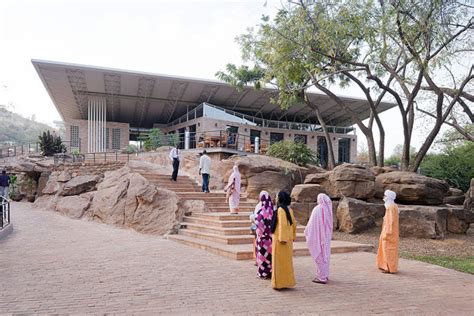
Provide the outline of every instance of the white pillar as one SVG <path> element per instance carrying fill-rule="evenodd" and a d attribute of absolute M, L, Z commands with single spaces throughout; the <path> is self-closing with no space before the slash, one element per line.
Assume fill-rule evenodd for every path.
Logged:
<path fill-rule="evenodd" d="M 87 152 L 90 152 L 90 139 L 91 131 L 90 133 L 91 119 L 91 113 L 90 104 L 90 100 L 88 100 L 88 113 L 87 120 L 88 124 L 87 135 Z"/>
<path fill-rule="evenodd" d="M 254 143 L 254 147 L 255 151 L 254 149 L 255 154 L 259 154 L 259 146 L 260 148 L 259 144 L 260 146 L 259 141 L 259 137 L 255 137 Z"/>
<path fill-rule="evenodd" d="M 105 144 L 106 134 L 106 102 L 105 98 L 101 97 L 94 97 L 90 96 L 88 102 L 88 152 L 103 152 L 106 148 Z"/>
<path fill-rule="evenodd" d="M 185 130 L 185 148 L 183 149 L 188 150 L 190 146 L 190 134 L 189 130 Z"/>

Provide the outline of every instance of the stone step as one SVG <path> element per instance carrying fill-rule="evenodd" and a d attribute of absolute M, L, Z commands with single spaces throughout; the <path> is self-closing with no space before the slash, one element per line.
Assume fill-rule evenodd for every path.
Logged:
<path fill-rule="evenodd" d="M 227 244 L 242 244 L 253 243 L 254 237 L 250 233 L 249 229 L 247 235 L 230 235 L 230 236 L 204 232 L 186 229 L 180 229 L 179 234 L 212 241 Z M 296 241 L 305 241 L 305 236 L 302 234 L 297 234 Z"/>
<path fill-rule="evenodd" d="M 228 205 L 224 206 L 212 207 L 209 207 L 210 212 L 229 212 L 230 214 L 230 210 Z M 239 208 L 240 212 L 253 212 L 255 207 L 253 206 L 240 206 Z"/>
<path fill-rule="evenodd" d="M 203 240 L 183 235 L 168 235 L 167 239 L 197 248 L 198 248 L 223 256 L 236 260 L 248 260 L 253 258 L 253 254 L 252 245 L 250 244 L 231 245 L 214 242 L 207 240 Z M 349 242 L 333 240 L 331 243 L 331 250 L 332 254 L 352 252 L 371 251 L 374 249 L 373 245 L 360 244 Z M 293 245 L 293 256 L 308 256 L 309 252 L 306 245 L 306 242 L 295 242 Z"/>
<path fill-rule="evenodd" d="M 243 227 L 247 228 L 250 226 L 250 222 L 247 218 L 247 220 L 228 220 L 224 221 L 205 219 L 207 218 L 201 218 L 197 217 L 193 215 L 194 216 L 186 216 L 182 219 L 184 224 L 189 223 L 201 224 L 201 225 L 217 227 Z"/>
<path fill-rule="evenodd" d="M 248 235 L 250 231 L 250 224 L 246 222 L 246 226 L 242 227 L 223 227 L 209 226 L 205 225 L 186 222 L 181 222 L 181 229 L 185 229 L 190 231 L 194 231 L 208 233 L 212 234 L 229 236 L 230 235 Z"/>
<path fill-rule="evenodd" d="M 237 214 L 231 214 L 228 212 L 216 212 L 212 213 L 193 213 L 192 216 L 194 217 L 217 221 L 229 221 L 240 220 L 244 220 L 250 223 L 250 219 L 249 218 L 250 212 L 245 212 Z"/>
<path fill-rule="evenodd" d="M 179 194 L 181 198 L 192 199 L 197 199 L 206 201 L 206 203 L 226 203 L 225 200 L 225 196 L 211 196 L 212 193 L 194 192 L 182 192 L 185 194 Z M 249 203 L 255 207 L 256 203 L 247 199 L 246 197 L 241 197 L 240 202 L 241 203 Z M 190 193 L 194 193 L 195 194 L 190 194 Z"/>
<path fill-rule="evenodd" d="M 181 224 L 181 229 L 187 229 L 192 231 L 196 231 L 215 234 L 220 235 L 248 235 L 250 232 L 250 222 L 243 222 L 247 225 L 237 226 L 232 226 L 222 227 L 199 223 L 194 223 L 187 221 L 183 221 Z M 297 226 L 297 234 L 303 234 L 305 227 L 303 226 Z"/>

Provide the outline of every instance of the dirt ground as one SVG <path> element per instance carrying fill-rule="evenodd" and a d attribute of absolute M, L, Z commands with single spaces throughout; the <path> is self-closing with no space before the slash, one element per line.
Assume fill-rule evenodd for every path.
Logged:
<path fill-rule="evenodd" d="M 431 239 L 409 238 L 400 238 L 399 250 L 402 254 L 407 253 L 413 255 L 444 256 L 474 256 L 474 228 L 472 224 L 471 227 L 466 234 L 449 234 L 445 239 Z M 375 253 L 377 251 L 380 228 L 373 228 L 375 229 L 359 234 L 351 234 L 340 232 L 333 232 L 333 240 L 353 241 L 352 242 L 371 244 L 375 246 L 374 251 Z"/>

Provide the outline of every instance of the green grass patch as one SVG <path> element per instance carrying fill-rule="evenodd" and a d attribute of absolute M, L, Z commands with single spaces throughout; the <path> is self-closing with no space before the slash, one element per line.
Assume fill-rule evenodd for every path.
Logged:
<path fill-rule="evenodd" d="M 436 256 L 416 255 L 404 253 L 402 257 L 416 260 L 436 265 L 466 273 L 474 274 L 474 256 L 461 257 L 459 256 Z"/>

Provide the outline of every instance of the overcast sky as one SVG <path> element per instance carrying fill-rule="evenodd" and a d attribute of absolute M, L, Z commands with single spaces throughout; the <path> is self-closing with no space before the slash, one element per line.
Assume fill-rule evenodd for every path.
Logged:
<path fill-rule="evenodd" d="M 0 0 L 0 104 L 13 104 L 14 111 L 28 117 L 35 115 L 37 120 L 51 124 L 60 117 L 31 63 L 31 59 L 41 59 L 115 68 L 210 79 L 215 79 L 214 74 L 228 63 L 240 63 L 240 49 L 233 39 L 238 35 L 246 32 L 247 28 L 257 25 L 262 14 L 272 15 L 281 2 L 269 0 L 230 1 L 226 0 L 204 1 L 179 0 L 167 1 L 126 1 L 114 0 L 48 1 Z M 390 154 L 396 145 L 403 143 L 400 115 L 396 108 L 381 114 L 386 129 L 386 154 Z M 414 145 L 419 148 L 421 131 L 415 130 Z M 361 96 L 358 91 L 344 90 L 340 94 Z M 359 144 L 365 141 L 363 133 L 358 132 Z"/>

